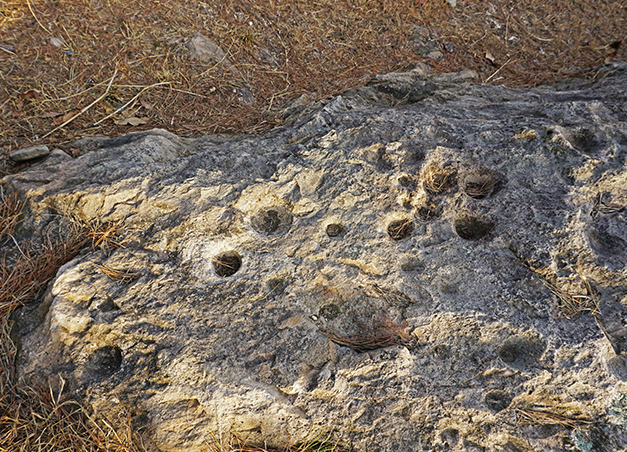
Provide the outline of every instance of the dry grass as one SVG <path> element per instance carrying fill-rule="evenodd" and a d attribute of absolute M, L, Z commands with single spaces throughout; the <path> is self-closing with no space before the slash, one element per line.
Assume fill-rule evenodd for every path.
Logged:
<path fill-rule="evenodd" d="M 454 71 L 465 67 L 477 70 L 482 81 L 529 87 L 573 76 L 613 59 L 625 59 L 624 41 L 627 33 L 627 10 L 623 1 L 528 0 L 459 1 L 454 9 L 441 0 L 324 0 L 281 2 L 273 1 L 185 2 L 178 0 L 144 0 L 138 3 L 119 0 L 5 0 L 0 7 L 0 146 L 7 152 L 32 143 L 53 144 L 72 154 L 71 140 L 88 135 L 112 135 L 160 126 L 180 135 L 263 131 L 282 123 L 282 110 L 288 102 L 306 93 L 309 101 L 324 98 L 360 84 L 370 75 L 409 67 L 424 60 L 438 71 Z M 201 63 L 188 60 L 184 42 L 198 31 L 213 39 L 226 54 L 223 63 Z M 416 26 L 424 28 L 442 55 L 440 60 L 426 60 L 412 40 Z M 255 96 L 252 104 L 241 100 L 242 86 Z"/>
<path fill-rule="evenodd" d="M 23 203 L 18 198 L 16 193 L 12 193 L 11 195 L 5 197 L 3 192 L 0 191 L 0 238 L 8 237 L 12 235 L 17 224 L 23 207 Z"/>
<path fill-rule="evenodd" d="M 586 278 L 585 279 L 580 273 L 580 277 L 587 294 L 575 294 L 567 293 L 543 278 L 542 281 L 557 298 L 556 309 L 559 315 L 568 318 L 574 318 L 585 312 L 589 312 L 595 316 L 600 315 L 600 300 L 596 295 Z"/>
<path fill-rule="evenodd" d="M 443 168 L 432 162 L 423 169 L 422 178 L 423 187 L 428 194 L 439 195 L 444 193 L 451 189 L 455 185 L 457 178 L 457 170 L 451 167 L 447 168 Z"/>
<path fill-rule="evenodd" d="M 572 429 L 580 429 L 593 423 L 593 420 L 580 416 L 570 416 L 537 408 L 521 408 L 515 410 L 519 417 L 518 421 L 519 425 L 529 424 L 534 425 L 558 425 Z"/>
<path fill-rule="evenodd" d="M 112 280 L 127 283 L 132 281 L 139 277 L 142 273 L 134 271 L 130 269 L 119 269 L 113 268 L 107 265 L 98 265 L 97 268 L 104 274 Z"/>
<path fill-rule="evenodd" d="M 6 395 L 0 403 L 0 452 L 29 452 L 33 451 L 68 452 L 137 452 L 146 450 L 129 437 L 130 429 L 115 429 L 106 420 L 98 423 L 91 419 L 85 409 L 75 401 L 55 393 L 49 388 L 34 389 L 30 388 L 21 388 Z"/>
<path fill-rule="evenodd" d="M 255 446 L 243 443 L 235 437 L 231 437 L 229 441 L 225 443 L 221 443 L 216 440 L 209 446 L 208 452 L 345 452 L 348 450 L 341 446 L 336 442 L 331 440 L 329 435 L 321 434 L 311 440 L 295 446 L 287 445 L 279 449 Z"/>
<path fill-rule="evenodd" d="M 396 345 L 400 345 L 412 348 L 416 346 L 416 340 L 410 334 L 406 323 L 400 324 L 393 322 L 386 314 L 379 319 L 376 319 L 374 328 L 351 335 L 341 335 L 328 326 L 319 330 L 326 337 L 333 342 L 339 345 L 348 347 L 359 353 L 363 352 Z"/>

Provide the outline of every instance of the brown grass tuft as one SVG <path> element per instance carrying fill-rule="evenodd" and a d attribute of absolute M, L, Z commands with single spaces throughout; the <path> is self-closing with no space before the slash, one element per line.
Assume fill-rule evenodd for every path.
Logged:
<path fill-rule="evenodd" d="M 409 334 L 407 323 L 394 323 L 386 314 L 379 319 L 375 319 L 375 323 L 374 328 L 351 335 L 340 335 L 328 326 L 320 330 L 321 333 L 333 342 L 339 345 L 348 347 L 359 353 L 363 352 L 396 345 L 401 345 L 412 349 L 416 344 L 416 340 Z"/>
<path fill-rule="evenodd" d="M 434 195 L 439 195 L 448 191 L 455 186 L 457 175 L 457 170 L 451 167 L 445 168 L 441 167 L 432 161 L 423 171 L 422 176 L 423 187 L 427 193 Z"/>
<path fill-rule="evenodd" d="M 18 199 L 17 193 L 13 193 L 8 196 L 4 196 L 4 192 L 0 192 L 0 239 L 10 236 L 14 233 L 14 230 L 17 225 L 24 204 Z"/>

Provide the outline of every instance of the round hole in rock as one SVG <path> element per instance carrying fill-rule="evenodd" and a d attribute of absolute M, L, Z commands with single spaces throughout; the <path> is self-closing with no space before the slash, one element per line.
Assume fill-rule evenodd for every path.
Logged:
<path fill-rule="evenodd" d="M 213 263 L 214 269 L 217 274 L 222 277 L 226 277 L 234 275 L 240 268 L 242 263 L 242 259 L 240 255 L 235 251 L 229 251 L 220 254 L 213 258 Z"/>
<path fill-rule="evenodd" d="M 498 347 L 497 352 L 502 361 L 510 364 L 523 365 L 528 365 L 532 364 L 540 358 L 545 348 L 543 341 L 538 337 L 523 334 L 509 337 Z"/>
<path fill-rule="evenodd" d="M 120 368 L 122 361 L 122 354 L 120 348 L 116 346 L 104 346 L 93 351 L 88 358 L 88 367 L 95 373 L 102 376 L 109 376 L 115 373 Z"/>
<path fill-rule="evenodd" d="M 485 396 L 484 401 L 488 407 L 496 412 L 501 411 L 505 409 L 510 405 L 513 398 L 509 392 L 502 390 L 496 390 L 490 390 Z"/>
<path fill-rule="evenodd" d="M 287 232 L 291 226 L 293 219 L 292 215 L 287 208 L 280 206 L 263 208 L 253 214 L 250 220 L 251 225 L 256 232 L 263 235 L 281 235 Z"/>
<path fill-rule="evenodd" d="M 517 348 L 517 344 L 509 342 L 505 342 L 498 348 L 497 352 L 499 356 L 504 362 L 509 363 L 516 361 L 520 351 L 518 346 Z"/>
<path fill-rule="evenodd" d="M 467 240 L 477 240 L 482 238 L 488 234 L 493 229 L 494 225 L 492 222 L 485 222 L 471 216 L 465 216 L 454 219 L 453 227 L 457 235 L 461 238 Z"/>
<path fill-rule="evenodd" d="M 495 187 L 496 179 L 490 174 L 486 172 L 480 173 L 472 173 L 467 175 L 463 181 L 462 186 L 463 191 L 471 198 L 479 199 L 483 199 L 491 195 Z"/>
<path fill-rule="evenodd" d="M 439 210 L 437 206 L 433 205 L 427 205 L 418 207 L 417 212 L 418 217 L 423 221 L 430 221 L 437 218 L 439 214 Z"/>
<path fill-rule="evenodd" d="M 390 222 L 387 228 L 388 235 L 394 240 L 400 240 L 408 237 L 412 233 L 414 229 L 414 225 L 411 219 L 405 218 L 406 219 L 401 219 Z"/>
<path fill-rule="evenodd" d="M 424 190 L 433 195 L 439 195 L 445 193 L 455 186 L 457 178 L 457 169 L 450 167 L 441 167 L 432 161 L 424 170 L 422 176 Z"/>
<path fill-rule="evenodd" d="M 327 225 L 326 230 L 326 234 L 330 237 L 337 237 L 341 235 L 344 231 L 344 229 L 342 225 L 338 223 L 332 223 Z"/>
<path fill-rule="evenodd" d="M 398 179 L 398 181 L 399 185 L 405 188 L 411 188 L 412 184 L 413 186 L 413 182 L 412 180 L 409 176 L 405 175 L 401 175 Z"/>

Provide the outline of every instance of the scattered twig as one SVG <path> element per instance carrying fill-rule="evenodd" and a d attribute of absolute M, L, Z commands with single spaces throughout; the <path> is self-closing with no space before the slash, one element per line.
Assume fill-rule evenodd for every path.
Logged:
<path fill-rule="evenodd" d="M 508 60 L 485 80 L 485 84 L 486 83 L 489 81 L 496 75 L 509 63 L 510 63 L 511 59 L 508 59 Z"/>
<path fill-rule="evenodd" d="M 36 21 L 40 27 L 50 35 L 52 35 L 52 33 L 45 27 L 43 25 L 38 18 L 34 12 L 34 11 L 30 2 L 30 0 L 27 0 L 27 4 L 30 11 Z"/>
<path fill-rule="evenodd" d="M 145 87 L 137 94 L 131 99 L 123 105 L 115 110 L 114 112 L 106 116 L 93 124 L 95 126 L 110 118 L 116 114 L 122 111 L 129 105 L 134 102 L 137 98 L 147 90 L 154 87 L 172 84 L 169 82 L 160 82 Z"/>
<path fill-rule="evenodd" d="M 110 91 L 113 82 L 116 76 L 118 71 L 117 67 L 116 67 L 112 76 L 108 84 L 104 94 L 103 94 L 94 101 L 84 108 L 78 113 L 55 128 L 44 135 L 41 139 L 43 139 L 47 137 L 56 131 L 62 128 L 73 121 L 75 119 L 83 114 L 96 104 L 105 98 L 106 98 Z"/>

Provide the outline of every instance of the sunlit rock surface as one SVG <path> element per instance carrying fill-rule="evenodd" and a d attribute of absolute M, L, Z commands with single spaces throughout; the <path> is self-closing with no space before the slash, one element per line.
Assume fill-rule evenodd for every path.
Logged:
<path fill-rule="evenodd" d="M 419 70 L 376 77 L 367 85 L 303 110 L 290 109 L 290 123 L 263 136 L 208 136 L 191 140 L 158 129 L 111 139 L 89 138 L 77 143 L 82 155 L 74 160 L 58 150 L 26 171 L 4 178 L 5 191 L 18 191 L 30 208 L 21 234 L 40 234 L 60 221 L 59 213 L 70 213 L 88 220 L 122 222 L 129 239 L 123 248 L 85 252 L 62 268 L 39 305 L 28 305 L 18 315 L 20 377 L 28 383 L 64 377 L 67 387 L 106 418 L 124 408 L 160 451 L 203 451 L 207 443 L 232 434 L 247 442 L 280 446 L 325 434 L 356 450 L 379 451 L 465 450 L 552 451 L 584 449 L 613 451 L 627 448 L 627 435 L 620 403 L 627 394 L 627 168 L 627 65 L 618 63 L 601 69 L 594 80 L 577 80 L 531 90 L 473 84 L 471 71 L 428 78 Z M 127 273 L 128 277 L 108 277 L 105 268 Z"/>

